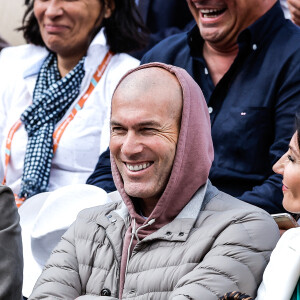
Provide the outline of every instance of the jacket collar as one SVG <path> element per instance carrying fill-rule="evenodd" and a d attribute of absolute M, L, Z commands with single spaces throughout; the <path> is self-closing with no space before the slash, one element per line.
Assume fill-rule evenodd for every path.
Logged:
<path fill-rule="evenodd" d="M 171 241 L 179 241 L 183 242 L 187 240 L 189 234 L 198 218 L 199 214 L 204 210 L 206 205 L 212 197 L 216 194 L 217 190 L 212 185 L 209 180 L 202 186 L 198 190 L 189 202 L 175 218 L 175 219 L 161 228 L 155 232 L 146 237 L 143 242 L 151 241 L 157 239 Z"/>
<path fill-rule="evenodd" d="M 189 234 L 198 218 L 199 214 L 204 210 L 206 205 L 218 192 L 218 191 L 208 180 L 195 194 L 189 202 L 175 218 L 174 220 L 159 229 L 146 237 L 141 241 L 144 242 L 151 241 L 157 239 L 172 241 L 186 241 Z M 98 218 L 99 224 L 106 228 L 110 223 L 114 223 L 118 219 L 125 223 L 126 229 L 130 223 L 130 216 L 126 205 L 122 200 L 120 195 L 118 192 L 114 192 L 113 196 L 114 200 L 118 201 L 118 207 L 110 214 L 108 214 L 112 216 L 109 218 L 104 218 L 106 222 L 103 222 L 103 218 Z"/>

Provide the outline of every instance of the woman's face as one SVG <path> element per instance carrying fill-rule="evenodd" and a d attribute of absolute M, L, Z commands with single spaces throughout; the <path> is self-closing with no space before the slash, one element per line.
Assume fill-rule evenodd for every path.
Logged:
<path fill-rule="evenodd" d="M 54 52 L 63 57 L 74 56 L 84 56 L 91 41 L 95 29 L 101 24 L 102 20 L 100 16 L 101 11 L 105 19 L 111 16 L 111 9 L 105 5 L 104 7 L 99 0 L 34 0 L 34 14 L 37 20 L 42 38 L 47 47 Z"/>
<path fill-rule="evenodd" d="M 283 184 L 282 188 L 284 196 L 283 201 L 283 205 L 286 210 L 292 213 L 300 213 L 300 151 L 296 132 L 293 136 L 290 142 L 289 149 L 280 159 L 273 167 L 274 172 L 283 175 Z"/>

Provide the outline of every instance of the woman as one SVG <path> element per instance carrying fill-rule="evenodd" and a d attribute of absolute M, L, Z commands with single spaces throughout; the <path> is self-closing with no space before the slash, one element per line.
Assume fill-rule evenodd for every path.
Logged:
<path fill-rule="evenodd" d="M 20 203 L 29 197 L 41 192 L 50 191 L 65 185 L 84 182 L 93 170 L 99 156 L 108 146 L 109 134 L 109 116 L 111 95 L 117 83 L 124 73 L 139 64 L 137 60 L 122 52 L 129 52 L 145 45 L 144 29 L 137 13 L 134 0 L 79 0 L 75 1 L 57 0 L 26 0 L 27 9 L 23 19 L 23 34 L 29 45 L 7 48 L 1 52 L 0 63 L 0 180 L 11 187 L 16 195 L 16 200 Z"/>
<path fill-rule="evenodd" d="M 283 234 L 271 255 L 270 261 L 265 270 L 263 276 L 263 280 L 258 290 L 257 296 L 256 300 L 300 300 L 300 227 L 290 229 Z M 283 176 L 282 184 L 283 198 L 283 205 L 286 210 L 295 214 L 300 214 L 300 111 L 296 115 L 296 130 L 290 142 L 289 149 L 273 167 L 273 171 Z M 251 297 L 238 293 L 230 293 L 219 299 L 253 299 Z"/>
<path fill-rule="evenodd" d="M 262 282 L 258 290 L 257 300 L 278 299 L 285 300 L 300 300 L 300 294 L 300 228 L 295 228 L 289 230 L 283 234 L 276 247 L 272 253 L 270 261 L 264 273 Z M 283 205 L 286 210 L 292 213 L 300 214 L 300 111 L 296 115 L 296 130 L 290 142 L 289 149 L 285 155 L 273 166 L 273 171 L 283 176 L 282 184 L 283 196 Z"/>

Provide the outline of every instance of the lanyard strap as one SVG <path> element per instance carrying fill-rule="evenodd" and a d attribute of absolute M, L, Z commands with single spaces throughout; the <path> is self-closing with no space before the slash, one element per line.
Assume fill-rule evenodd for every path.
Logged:
<path fill-rule="evenodd" d="M 55 131 L 53 135 L 53 153 L 55 153 L 58 147 L 61 138 L 66 128 L 73 119 L 77 113 L 77 112 L 83 108 L 84 104 L 100 80 L 102 76 L 105 71 L 108 64 L 109 64 L 111 57 L 112 59 L 113 53 L 110 51 L 108 51 L 100 65 L 98 67 L 92 78 L 89 86 L 85 94 L 77 103 L 68 117 L 61 124 Z"/>
<path fill-rule="evenodd" d="M 61 138 L 65 130 L 69 124 L 74 118 L 78 111 L 82 109 L 86 101 L 102 77 L 111 59 L 114 54 L 109 50 L 100 64 L 97 69 L 92 78 L 89 86 L 86 92 L 80 99 L 72 110 L 70 114 L 53 133 L 53 153 L 55 153 L 58 147 Z M 11 154 L 11 145 L 13 137 L 15 133 L 19 128 L 22 123 L 19 119 L 12 127 L 9 132 L 6 142 L 5 157 L 5 169 L 4 176 L 2 184 L 5 185 L 6 183 L 6 178 L 8 166 L 10 160 Z M 16 201 L 17 199 L 15 195 Z"/>

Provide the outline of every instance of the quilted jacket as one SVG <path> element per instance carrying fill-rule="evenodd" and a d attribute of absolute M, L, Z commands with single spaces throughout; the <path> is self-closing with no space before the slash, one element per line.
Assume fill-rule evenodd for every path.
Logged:
<path fill-rule="evenodd" d="M 278 227 L 267 212 L 220 192 L 208 182 L 194 196 L 174 220 L 137 243 L 128 262 L 122 299 L 170 299 L 174 300 L 195 299 L 216 300 L 227 292 L 233 290 L 240 290 L 254 297 L 265 267 L 269 260 L 269 256 L 279 237 Z M 82 211 L 75 222 L 65 234 L 53 252 L 29 299 L 68 299 L 93 300 L 118 299 L 120 265 L 124 235 L 131 221 L 127 208 L 121 200 L 106 205 Z"/>

